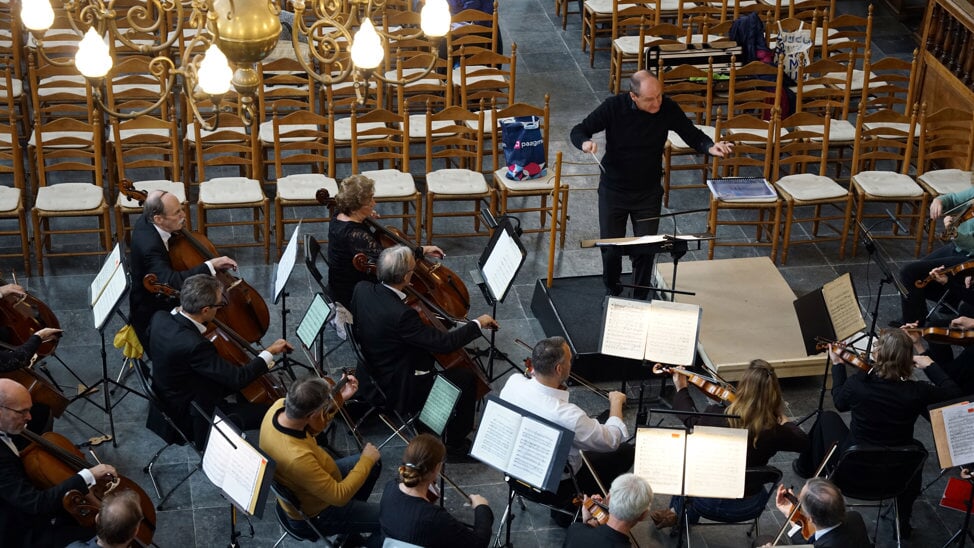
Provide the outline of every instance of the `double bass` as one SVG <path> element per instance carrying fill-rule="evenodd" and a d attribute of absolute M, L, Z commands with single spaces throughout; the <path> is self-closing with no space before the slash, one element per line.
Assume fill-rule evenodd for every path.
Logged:
<path fill-rule="evenodd" d="M 21 451 L 21 460 L 27 475 L 37 489 L 47 489 L 60 484 L 83 469 L 92 467 L 77 448 L 65 437 L 54 432 L 49 432 L 39 435 L 25 429 L 20 435 L 30 441 L 30 445 Z M 139 499 L 143 516 L 134 545 L 139 546 L 148 546 L 152 544 L 156 523 L 156 511 L 151 499 L 134 481 L 120 475 L 108 485 L 95 484 L 86 495 L 73 490 L 66 493 L 62 501 L 62 507 L 83 527 L 95 529 L 95 517 L 101 506 L 101 499 L 109 492 L 115 489 L 126 489 L 134 491 Z"/>

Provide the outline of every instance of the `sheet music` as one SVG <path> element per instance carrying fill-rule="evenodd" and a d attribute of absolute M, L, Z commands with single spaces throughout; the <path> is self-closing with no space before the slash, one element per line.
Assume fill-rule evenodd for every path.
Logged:
<path fill-rule="evenodd" d="M 701 311 L 698 305 L 655 300 L 651 303 L 651 312 L 648 318 L 648 330 L 645 348 L 645 356 L 647 360 L 673 365 L 692 365 L 695 357 Z"/>
<path fill-rule="evenodd" d="M 494 299 L 499 300 L 503 297 L 510 286 L 522 262 L 522 254 L 516 242 L 507 231 L 502 229 L 499 233 L 496 243 L 482 269 L 483 276 Z"/>
<path fill-rule="evenodd" d="M 523 418 L 521 428 L 515 441 L 513 454 L 507 471 L 513 476 L 517 477 L 535 486 L 543 486 L 547 471 L 558 444 L 559 432 L 554 429 L 529 418 Z"/>
<path fill-rule="evenodd" d="M 647 302 L 610 297 L 607 300 L 601 347 L 601 353 L 614 356 L 639 360 L 643 360 L 646 350 L 646 341 L 649 330 L 649 311 L 651 303 Z"/>
<path fill-rule="evenodd" d="M 964 464 L 974 462 L 974 404 L 967 404 L 950 406 L 943 409 L 942 414 L 948 441 L 951 460 L 954 465 Z"/>
<path fill-rule="evenodd" d="M 502 471 L 506 470 L 512 453 L 517 434 L 522 418 L 518 413 L 499 404 L 488 401 L 483 414 L 471 452 L 472 456 L 493 467 Z"/>
<path fill-rule="evenodd" d="M 438 375 L 420 413 L 419 420 L 433 431 L 437 436 L 442 435 L 447 422 L 462 391 L 443 377 Z"/>
<path fill-rule="evenodd" d="M 634 473 L 648 481 L 655 493 L 677 495 L 683 494 L 683 462 L 685 450 L 685 441 L 686 433 L 682 430 L 678 430 L 659 428 L 641 428 L 637 431 L 635 448 Z"/>
<path fill-rule="evenodd" d="M 283 291 L 296 262 L 298 243 L 300 239 L 301 221 L 299 221 L 279 261 L 274 285 L 273 302 L 276 303 Z"/>
<path fill-rule="evenodd" d="M 735 428 L 696 426 L 687 442 L 686 448 L 685 495 L 692 496 L 735 499 L 743 497 L 747 451 L 747 430 Z"/>
<path fill-rule="evenodd" d="M 116 245 L 103 264 L 90 286 L 90 306 L 94 307 L 101 296 L 102 292 L 121 264 L 121 254 L 120 247 Z"/>
<path fill-rule="evenodd" d="M 296 333 L 303 344 L 310 348 L 314 344 L 315 340 L 331 313 L 331 310 L 320 294 L 316 294 L 313 298 L 312 302 L 303 318 L 296 329 Z"/>
<path fill-rule="evenodd" d="M 260 493 L 260 483 L 268 463 L 268 459 L 256 450 L 228 424 L 220 416 L 214 416 L 215 426 L 211 426 L 211 430 L 203 458 L 203 469 L 208 479 L 224 493 L 230 500 L 250 514 L 255 514 L 257 500 Z"/>
<path fill-rule="evenodd" d="M 121 248 L 117 244 L 106 259 L 91 285 L 89 290 L 91 299 L 93 321 L 95 329 L 101 329 L 124 294 L 128 287 L 128 282 L 121 256 Z"/>
<path fill-rule="evenodd" d="M 855 293 L 850 274 L 846 273 L 838 278 L 823 285 L 822 292 L 837 340 L 843 340 L 865 329 L 866 325 L 860 310 L 859 303 Z"/>

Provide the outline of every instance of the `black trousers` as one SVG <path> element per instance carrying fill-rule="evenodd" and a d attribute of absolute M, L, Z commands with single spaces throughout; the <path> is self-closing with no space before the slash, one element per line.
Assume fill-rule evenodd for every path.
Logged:
<path fill-rule="evenodd" d="M 626 236 L 627 223 L 631 222 L 634 236 L 656 235 L 659 225 L 659 219 L 637 222 L 639 220 L 658 216 L 661 211 L 663 190 L 658 181 L 649 190 L 638 192 L 623 192 L 611 189 L 600 183 L 599 190 L 599 221 L 601 238 L 614 238 Z M 622 268 L 622 249 L 615 247 L 602 247 L 603 281 L 608 290 L 613 294 L 617 295 L 621 292 L 620 283 Z M 648 287 L 652 286 L 653 268 L 655 253 L 632 254 L 633 276 L 633 285 Z M 645 299 L 648 294 L 648 289 L 634 289 L 633 297 Z"/>
<path fill-rule="evenodd" d="M 900 278 L 907 291 L 907 296 L 901 299 L 902 319 L 904 323 L 915 322 L 923 322 L 927 314 L 926 300 L 938 301 L 947 291 L 951 291 L 945 302 L 956 307 L 961 302 L 967 300 L 974 302 L 974 293 L 964 287 L 964 276 L 951 276 L 946 286 L 932 281 L 923 288 L 916 288 L 915 282 L 926 278 L 931 270 L 940 266 L 950 267 L 965 262 L 971 258 L 965 253 L 957 251 L 952 243 L 943 246 L 918 260 L 907 264 L 900 270 Z"/>

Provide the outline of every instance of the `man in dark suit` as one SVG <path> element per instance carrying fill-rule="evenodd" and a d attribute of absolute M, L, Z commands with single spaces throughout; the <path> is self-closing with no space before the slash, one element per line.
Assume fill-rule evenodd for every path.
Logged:
<path fill-rule="evenodd" d="M 278 339 L 248 363 L 238 367 L 220 356 L 215 345 L 203 336 L 207 323 L 213 320 L 219 309 L 227 303 L 221 282 L 207 274 L 198 274 L 184 281 L 180 296 L 180 308 L 172 312 L 157 312 L 152 319 L 150 330 L 150 354 L 153 358 L 152 376 L 154 388 L 177 426 L 185 432 L 193 432 L 193 438 L 199 448 L 203 446 L 209 426 L 190 406 L 194 400 L 208 415 L 217 406 L 242 429 L 257 429 L 272 400 L 261 406 L 243 400 L 233 405 L 223 400 L 226 396 L 243 388 L 268 371 L 274 365 L 274 355 L 293 349 L 285 339 Z"/>
<path fill-rule="evenodd" d="M 145 350 L 149 349 L 147 330 L 155 311 L 170 311 L 175 305 L 167 298 L 152 294 L 143 287 L 142 282 L 145 275 L 151 273 L 158 277 L 159 282 L 179 290 L 186 279 L 193 275 L 207 273 L 213 275 L 219 270 L 236 269 L 236 262 L 225 256 L 217 257 L 188 270 L 178 271 L 173 269 L 169 254 L 169 240 L 173 233 L 181 229 L 185 222 L 185 213 L 178 198 L 171 193 L 156 190 L 149 192 L 143 207 L 143 215 L 136 221 L 131 238 L 130 268 L 132 280 L 132 287 L 129 294 L 130 312 L 130 321 Z"/>
<path fill-rule="evenodd" d="M 841 491 L 831 482 L 823 478 L 809 478 L 798 497 L 803 514 L 809 518 L 815 529 L 814 535 L 807 540 L 803 539 L 800 532 L 796 531 L 790 535 L 792 544 L 810 543 L 816 548 L 872 548 L 862 516 L 856 512 L 847 512 Z M 787 490 L 780 484 L 776 497 L 776 506 L 786 516 L 790 515 L 793 506 L 787 497 Z"/>
<path fill-rule="evenodd" d="M 31 396 L 27 389 L 15 381 L 0 378 L 0 546 L 8 547 L 63 546 L 75 540 L 87 539 L 95 532 L 90 529 L 82 528 L 62 510 L 62 498 L 70 489 L 85 493 L 98 482 L 106 482 L 118 476 L 112 465 L 101 464 L 83 470 L 55 486 L 41 491 L 33 486 L 21 461 L 19 452 L 28 442 L 20 437 L 31 417 Z"/>
<path fill-rule="evenodd" d="M 403 246 L 385 248 L 377 261 L 377 276 L 379 283 L 364 281 L 355 286 L 351 303 L 354 320 L 354 333 L 362 349 L 368 370 L 357 372 L 362 397 L 371 403 L 390 406 L 402 413 L 411 414 L 420 411 L 433 384 L 435 370 L 433 354 L 454 352 L 481 335 L 481 328 L 498 329 L 498 323 L 486 314 L 451 331 L 441 331 L 424 323 L 417 311 L 404 304 L 404 288 L 409 285 L 416 264 L 413 251 Z M 455 456 L 466 452 L 470 444 L 466 437 L 473 428 L 475 398 L 475 376 L 469 371 L 457 367 L 440 373 L 460 388 L 462 393 L 453 417 L 447 424 L 447 443 L 450 454 Z M 383 402 L 379 391 L 389 400 Z"/>

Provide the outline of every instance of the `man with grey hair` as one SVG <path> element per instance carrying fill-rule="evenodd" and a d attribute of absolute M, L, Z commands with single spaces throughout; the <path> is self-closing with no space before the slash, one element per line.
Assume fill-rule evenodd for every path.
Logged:
<path fill-rule="evenodd" d="M 423 322 L 418 312 L 404 302 L 416 263 L 413 251 L 405 246 L 393 246 L 382 251 L 377 262 L 377 283 L 362 281 L 355 286 L 351 304 L 354 333 L 368 365 L 367 371 L 359 371 L 362 397 L 373 405 L 389 406 L 406 415 L 421 410 L 435 379 L 434 354 L 447 354 L 460 350 L 481 335 L 481 329 L 497 329 L 499 324 L 490 316 L 485 314 L 452 330 L 442 330 Z M 473 373 L 463 368 L 451 368 L 440 373 L 460 388 L 462 393 L 454 415 L 446 427 L 448 454 L 456 458 L 467 453 L 470 443 L 465 437 L 472 431 L 476 398 L 476 379 Z"/>
<path fill-rule="evenodd" d="M 97 535 L 86 542 L 77 541 L 67 546 L 67 548 L 127 548 L 132 544 L 139 532 L 139 528 L 143 519 L 139 496 L 131 489 L 121 489 L 107 494 L 102 500 L 100 509 L 95 517 Z"/>
<path fill-rule="evenodd" d="M 583 506 L 583 523 L 572 524 L 568 530 L 564 546 L 568 548 L 613 547 L 626 548 L 630 546 L 630 533 L 636 524 L 646 519 L 653 499 L 653 491 L 645 479 L 630 473 L 621 475 L 612 482 L 607 499 L 603 501 L 600 496 L 585 497 L 585 500 L 593 500 L 598 504 L 607 505 L 608 517 L 604 525 Z M 641 546 L 657 547 L 662 546 L 661 536 L 655 526 L 649 525 L 649 545 L 640 541 Z"/>
<path fill-rule="evenodd" d="M 802 539 L 799 526 L 795 525 L 789 533 L 792 544 L 810 543 L 816 548 L 872 548 L 862 516 L 856 512 L 847 512 L 842 493 L 835 484 L 823 478 L 814 477 L 807 480 L 798 497 L 802 512 L 809 518 L 815 530 L 813 538 Z M 791 491 L 779 484 L 775 503 L 779 510 L 787 517 L 791 514 L 793 507 L 788 496 L 795 497 Z"/>
<path fill-rule="evenodd" d="M 237 366 L 220 356 L 214 343 L 203 335 L 219 309 L 228 304 L 222 284 L 211 275 L 199 274 L 186 279 L 180 293 L 181 307 L 171 312 L 157 312 L 152 319 L 151 331 L 157 335 L 150 339 L 150 353 L 153 358 L 152 377 L 154 387 L 167 411 L 179 428 L 185 432 L 190 432 L 198 447 L 202 447 L 209 429 L 207 423 L 190 405 L 194 401 L 208 414 L 218 407 L 243 429 L 257 429 L 268 405 L 253 404 L 238 396 L 238 403 L 231 404 L 223 398 L 240 390 L 267 372 L 274 364 L 274 355 L 291 350 L 291 346 L 285 339 L 278 339 L 246 364 Z M 151 413 L 146 425 L 166 439 L 159 429 L 162 425 Z"/>
<path fill-rule="evenodd" d="M 169 253 L 171 237 L 185 225 L 186 214 L 178 197 L 169 192 L 154 190 L 148 193 L 143 208 L 143 212 L 134 225 L 131 237 L 129 265 L 133 282 L 129 295 L 130 321 L 144 349 L 148 351 L 149 345 L 147 330 L 155 311 L 170 311 L 174 305 L 168 298 L 151 294 L 141 285 L 146 274 L 155 274 L 160 282 L 179 291 L 186 279 L 193 275 L 207 273 L 215 275 L 218 270 L 236 269 L 237 263 L 227 256 L 216 257 L 185 271 L 178 271 L 173 268 Z"/>

